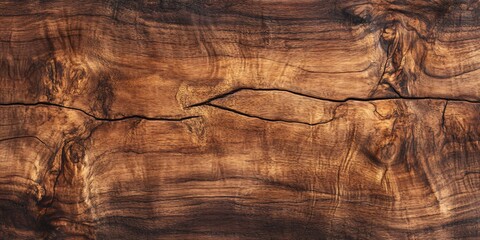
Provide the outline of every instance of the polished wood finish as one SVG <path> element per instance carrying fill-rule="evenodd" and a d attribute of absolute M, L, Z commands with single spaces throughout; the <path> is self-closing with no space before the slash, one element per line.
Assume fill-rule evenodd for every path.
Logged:
<path fill-rule="evenodd" d="M 267 0 L 65 1 L 11 1 L 0 2 L 0 239 L 454 239 L 479 239 L 480 233 L 480 6 L 477 0 L 397 0 Z"/>

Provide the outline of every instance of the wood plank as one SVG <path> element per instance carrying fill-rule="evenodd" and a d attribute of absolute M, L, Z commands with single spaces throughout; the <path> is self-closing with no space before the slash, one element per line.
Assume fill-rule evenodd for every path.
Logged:
<path fill-rule="evenodd" d="M 478 1 L 269 0 L 251 1 L 202 0 L 148 1 L 4 1 L 0 3 L 0 203 L 0 239 L 434 239 L 477 239 L 480 235 L 480 83 L 477 77 L 480 65 L 480 5 Z"/>

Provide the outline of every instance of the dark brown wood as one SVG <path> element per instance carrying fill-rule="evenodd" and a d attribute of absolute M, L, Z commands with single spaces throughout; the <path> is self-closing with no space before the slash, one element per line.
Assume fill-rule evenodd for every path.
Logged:
<path fill-rule="evenodd" d="M 0 9 L 0 239 L 456 239 L 479 239 L 480 232 L 480 2 L 471 0 L 406 1 L 362 0 L 287 0 L 65 1 L 1 1 Z"/>

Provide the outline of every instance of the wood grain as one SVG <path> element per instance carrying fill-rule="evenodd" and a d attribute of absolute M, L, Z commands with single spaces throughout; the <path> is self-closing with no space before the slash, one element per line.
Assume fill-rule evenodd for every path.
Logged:
<path fill-rule="evenodd" d="M 0 1 L 0 239 L 478 239 L 480 235 L 480 35 L 480 2 L 476 0 L 352 0 L 259 0 L 73 1 Z"/>

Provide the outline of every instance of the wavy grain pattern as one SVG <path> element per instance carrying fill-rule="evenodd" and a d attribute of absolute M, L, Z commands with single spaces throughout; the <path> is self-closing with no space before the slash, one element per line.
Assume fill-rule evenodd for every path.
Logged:
<path fill-rule="evenodd" d="M 480 235 L 480 79 L 480 2 L 476 0 L 299 0 L 269 0 L 65 1 L 0 1 L 0 239 L 478 239 Z"/>

